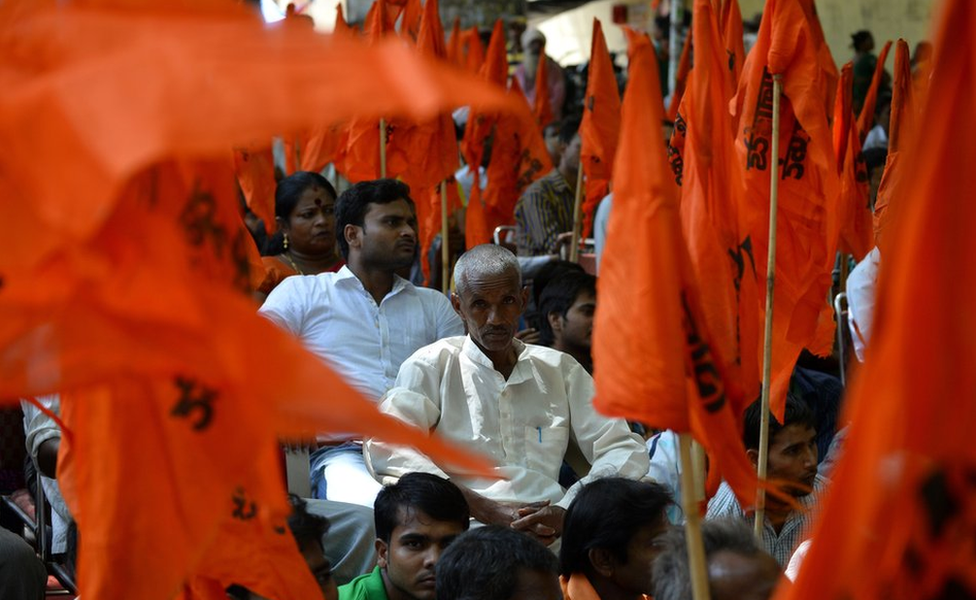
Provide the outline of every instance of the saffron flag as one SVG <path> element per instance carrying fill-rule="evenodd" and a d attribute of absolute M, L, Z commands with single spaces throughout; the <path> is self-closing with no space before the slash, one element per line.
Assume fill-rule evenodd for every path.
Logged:
<path fill-rule="evenodd" d="M 878 92 L 884 75 L 884 67 L 892 44 L 889 40 L 884 46 L 878 57 L 876 68 L 864 100 L 860 115 L 857 116 L 857 128 L 859 135 L 859 139 L 863 145 L 864 140 L 874 124 Z"/>
<path fill-rule="evenodd" d="M 0 216 L 15 232 L 0 259 L 0 397 L 9 398 L 66 390 L 66 439 L 77 442 L 58 467 L 72 507 L 79 507 L 82 545 L 79 581 L 85 598 L 170 598 L 191 578 L 221 575 L 210 568 L 222 555 L 234 578 L 246 579 L 255 564 L 236 564 L 218 529 L 232 520 L 243 488 L 245 516 L 254 500 L 259 522 L 273 527 L 287 511 L 280 472 L 261 469 L 278 436 L 304 437 L 314 431 L 361 431 L 410 445 L 425 445 L 427 439 L 384 417 L 294 339 L 257 316 L 248 293 L 251 275 L 248 234 L 241 227 L 229 148 L 247 139 L 268 139 L 277 131 L 302 130 L 319 123 L 323 110 L 338 119 L 391 114 L 422 120 L 461 103 L 504 110 L 514 103 L 473 77 L 435 67 L 399 45 L 368 48 L 356 41 L 268 29 L 242 7 L 159 9 L 153 5 L 116 11 L 50 3 L 9 2 L 0 7 L 0 63 L 5 92 L 0 96 L 0 140 L 25 151 L 0 156 L 0 188 L 5 196 L 30 198 L 30 202 L 0 203 Z M 270 598 L 310 597 L 295 553 L 261 541 L 263 552 L 282 553 L 271 559 L 288 588 L 264 591 Z M 431 448 L 426 453 L 478 466 L 456 450 Z M 272 101 L 284 94 L 292 100 L 288 107 Z M 54 176 L 44 165 L 65 163 Z M 328 82 L 344 80 L 341 91 Z"/>
<path fill-rule="evenodd" d="M 485 50 L 477 27 L 473 27 L 462 32 L 461 40 L 464 68 L 473 73 L 480 73 L 486 59 Z"/>
<path fill-rule="evenodd" d="M 675 82 L 675 88 L 671 95 L 667 113 L 667 119 L 673 123 L 677 116 L 679 105 L 685 89 L 687 78 L 691 68 L 691 52 L 693 35 L 690 31 L 685 40 L 679 61 Z"/>
<path fill-rule="evenodd" d="M 274 168 L 274 161 L 270 144 L 262 148 L 256 146 L 250 147 L 239 147 L 234 150 L 234 161 L 236 176 L 248 208 L 264 222 L 266 231 L 269 235 L 275 233 L 277 226 L 275 215 L 275 194 L 276 184 Z"/>
<path fill-rule="evenodd" d="M 741 206 L 746 235 L 751 240 L 759 274 L 766 272 L 769 232 L 770 169 L 777 169 L 779 184 L 772 349 L 771 409 L 778 418 L 782 418 L 785 396 L 795 362 L 803 348 L 822 355 L 830 351 L 833 340 L 833 312 L 827 300 L 837 242 L 835 205 L 839 187 L 827 111 L 836 90 L 836 71 L 810 0 L 769 0 L 766 4 L 757 42 L 747 58 L 734 102 L 738 123 L 736 147 L 740 167 L 744 173 L 747 201 Z M 771 156 L 773 76 L 781 77 L 783 89 L 780 118 L 781 156 Z"/>
<path fill-rule="evenodd" d="M 736 163 L 734 126 L 728 108 L 733 92 L 732 76 L 717 16 L 707 0 L 696 0 L 693 21 L 696 58 L 682 102 L 681 113 L 686 119 L 686 134 L 680 214 L 700 295 L 702 315 L 712 336 L 712 347 L 717 360 L 725 364 L 728 376 L 727 395 L 737 416 L 758 396 L 760 383 L 759 350 L 758 278 L 752 240 L 740 224 L 740 208 L 744 201 L 744 190 L 741 172 Z"/>
<path fill-rule="evenodd" d="M 584 111 L 579 131 L 581 140 L 580 165 L 586 177 L 585 190 L 583 237 L 589 237 L 595 210 L 601 199 L 607 195 L 614 164 L 614 156 L 620 131 L 620 98 L 613 66 L 599 20 L 594 17 L 588 80 L 584 100 Z"/>
<path fill-rule="evenodd" d="M 937 53 L 926 106 L 924 131 L 903 141 L 902 149 L 913 169 L 899 197 L 904 199 L 895 218 L 898 240 L 883 249 L 872 344 L 846 405 L 851 421 L 849 440 L 838 466 L 808 553 L 793 586 L 780 588 L 777 600 L 840 598 L 889 598 L 893 600 L 930 600 L 938 598 L 973 598 L 976 594 L 976 447 L 972 442 L 972 424 L 976 422 L 976 374 L 972 332 L 976 329 L 976 283 L 955 266 L 976 264 L 976 236 L 972 236 L 973 206 L 968 199 L 976 183 L 976 171 L 972 167 L 976 141 L 961 133 L 976 129 L 976 43 L 976 7 L 968 0 L 950 0 L 944 4 L 934 44 L 947 50 Z"/>
<path fill-rule="evenodd" d="M 877 195 L 873 222 L 876 243 L 883 252 L 889 241 L 884 235 L 891 219 L 892 202 L 896 207 L 899 203 L 897 198 L 904 194 L 904 189 L 910 176 L 906 171 L 907 167 L 904 161 L 904 152 L 907 148 L 905 140 L 911 139 L 917 125 L 916 108 L 908 45 L 904 40 L 899 39 L 896 46 L 892 97 L 889 127 L 889 144 L 885 167 Z"/>
<path fill-rule="evenodd" d="M 837 208 L 839 232 L 839 247 L 841 252 L 853 255 L 859 262 L 874 246 L 874 240 L 867 169 L 861 154 L 861 143 L 853 113 L 852 85 L 853 81 L 853 65 L 849 61 L 842 69 L 840 84 L 837 89 L 837 96 L 833 121 L 833 139 L 838 172 L 841 179 L 841 193 Z"/>
<path fill-rule="evenodd" d="M 725 41 L 725 49 L 728 59 L 728 65 L 733 87 L 733 94 L 738 83 L 745 59 L 742 18 L 738 0 L 723 0 L 721 12 L 721 25 L 723 37 Z"/>
<path fill-rule="evenodd" d="M 412 42 L 416 41 L 419 33 L 423 11 L 422 5 L 420 0 L 406 0 L 402 10 L 400 24 L 400 35 Z M 443 45 L 443 38 L 441 41 Z"/>
<path fill-rule="evenodd" d="M 702 317 L 680 223 L 678 190 L 669 174 L 664 145 L 647 142 L 660 136 L 664 112 L 653 48 L 648 37 L 629 31 L 629 81 L 623 102 L 621 136 L 614 172 L 614 202 L 598 287 L 600 305 L 594 326 L 593 352 L 595 361 L 596 407 L 600 412 L 682 432 L 691 431 L 711 456 L 710 484 L 717 486 L 720 475 L 730 483 L 746 504 L 754 501 L 757 481 L 755 471 L 747 457 L 726 391 L 723 370 L 712 350 L 706 322 Z"/>
<path fill-rule="evenodd" d="M 548 60 L 544 46 L 540 54 L 534 90 L 534 99 L 533 112 L 540 131 L 543 131 L 546 126 L 553 121 L 554 117 L 550 97 L 548 83 Z"/>
<path fill-rule="evenodd" d="M 336 7 L 336 19 L 333 31 L 334 35 L 347 35 L 354 36 L 359 34 L 349 25 L 345 19 L 341 2 Z"/>
<path fill-rule="evenodd" d="M 463 67 L 463 55 L 461 49 L 461 40 L 460 17 L 455 17 L 449 37 L 447 41 L 447 57 L 449 62 L 454 65 L 459 67 Z"/>

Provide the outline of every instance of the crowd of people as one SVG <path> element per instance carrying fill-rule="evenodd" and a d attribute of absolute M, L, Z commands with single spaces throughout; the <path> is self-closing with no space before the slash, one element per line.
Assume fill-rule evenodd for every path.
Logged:
<path fill-rule="evenodd" d="M 333 432 L 315 439 L 308 458 L 310 498 L 292 497 L 291 533 L 328 600 L 508 600 L 531 598 L 581 600 L 690 599 L 691 589 L 679 479 L 675 434 L 604 416 L 594 410 L 592 334 L 597 302 L 597 276 L 560 257 L 573 231 L 576 176 L 580 161 L 579 120 L 565 101 L 564 76 L 556 64 L 548 70 L 559 120 L 545 128 L 554 170 L 525 188 L 512 213 L 513 242 L 467 247 L 454 266 L 450 295 L 422 285 L 416 208 L 409 186 L 395 179 L 362 180 L 341 191 L 319 173 L 301 171 L 280 178 L 275 195 L 276 233 L 271 237 L 247 210 L 245 220 L 264 256 L 266 278 L 256 293 L 260 314 L 296 337 L 387 415 L 491 459 L 493 477 L 474 476 L 362 432 Z M 795 572 L 829 481 L 826 475 L 844 437 L 837 417 L 842 389 L 830 363 L 802 360 L 788 394 L 784 421 L 770 420 L 767 473 L 787 494 L 768 496 L 760 541 L 752 534 L 753 508 L 742 506 L 725 482 L 708 504 L 702 533 L 712 598 L 767 598 Z M 57 491 L 57 445 L 61 435 L 51 416 L 24 402 L 28 450 L 44 477 L 43 493 L 54 509 L 54 554 L 70 562 L 76 546 L 70 515 Z M 0 528 L 0 598 L 43 598 L 45 568 L 19 536 Z M 886 155 L 889 96 L 882 90 L 864 149 L 874 199 Z M 854 34 L 854 100 L 861 103 L 875 66 L 869 32 Z M 858 358 L 870 336 L 870 284 L 866 296 L 851 293 L 851 327 Z M 530 94 L 545 37 L 531 29 L 522 38 L 526 58 L 514 74 Z M 758 466 L 761 407 L 757 401 L 745 411 L 743 441 L 748 455 Z M 596 248 L 602 248 L 610 196 L 596 212 Z M 869 258 L 853 272 L 851 290 L 877 274 Z M 235 599 L 259 598 L 236 585 L 226 592 Z M 39 399 L 44 408 L 57 415 L 57 396 Z"/>

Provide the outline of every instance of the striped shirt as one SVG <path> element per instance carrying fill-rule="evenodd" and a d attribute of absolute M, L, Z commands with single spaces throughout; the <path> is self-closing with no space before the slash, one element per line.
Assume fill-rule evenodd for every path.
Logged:
<path fill-rule="evenodd" d="M 763 535 L 763 549 L 773 556 L 784 570 L 788 564 L 792 555 L 801 542 L 809 538 L 814 520 L 822 507 L 823 500 L 829 480 L 817 474 L 812 492 L 804 497 L 796 499 L 803 508 L 803 512 L 793 511 L 777 534 L 767 517 L 764 524 Z M 740 518 L 753 525 L 753 510 L 746 512 L 741 508 L 737 499 L 729 485 L 724 480 L 716 494 L 709 502 L 705 520 L 727 517 Z"/>
<path fill-rule="evenodd" d="M 557 240 L 560 233 L 571 231 L 573 223 L 574 191 L 558 170 L 554 170 L 547 175 L 532 183 L 525 191 L 516 205 L 515 211 L 517 252 L 519 256 L 535 256 L 553 254 L 557 253 Z"/>

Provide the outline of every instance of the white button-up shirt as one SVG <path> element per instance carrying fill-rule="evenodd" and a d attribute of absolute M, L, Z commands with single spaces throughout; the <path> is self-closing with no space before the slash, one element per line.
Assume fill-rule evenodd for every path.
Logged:
<path fill-rule="evenodd" d="M 273 290 L 259 312 L 281 327 L 299 337 L 307 348 L 321 358 L 368 398 L 378 401 L 393 384 L 403 361 L 420 348 L 444 337 L 463 334 L 463 324 L 444 295 L 435 290 L 417 287 L 397 276 L 393 288 L 378 305 L 356 276 L 345 266 L 336 273 L 288 277 Z"/>
<path fill-rule="evenodd" d="M 508 381 L 468 336 L 445 339 L 424 348 L 404 362 L 394 388 L 389 391 L 380 406 L 380 410 L 455 443 L 484 454 L 497 465 L 495 475 L 501 479 L 472 478 L 450 473 L 449 465 L 439 466 L 414 450 L 369 440 L 366 445 L 366 457 L 377 478 L 386 483 L 414 470 L 433 473 L 453 479 L 492 500 L 525 502 L 547 500 L 566 508 L 581 485 L 595 477 L 615 475 L 639 480 L 646 475 L 649 465 L 647 451 L 640 437 L 630 432 L 625 420 L 608 418 L 596 413 L 591 402 L 594 394 L 593 378 L 570 356 L 554 349 L 514 342 L 520 355 Z M 589 474 L 567 492 L 558 482 L 560 468 L 570 443 L 575 444 L 592 467 Z"/>

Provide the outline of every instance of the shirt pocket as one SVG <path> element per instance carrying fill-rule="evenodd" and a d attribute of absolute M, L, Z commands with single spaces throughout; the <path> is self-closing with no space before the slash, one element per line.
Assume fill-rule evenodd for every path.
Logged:
<path fill-rule="evenodd" d="M 569 428 L 565 426 L 558 426 L 547 425 L 543 426 L 526 426 L 524 430 L 526 454 L 526 464 L 529 469 L 545 474 L 558 481 L 558 475 L 568 446 L 569 436 Z"/>

